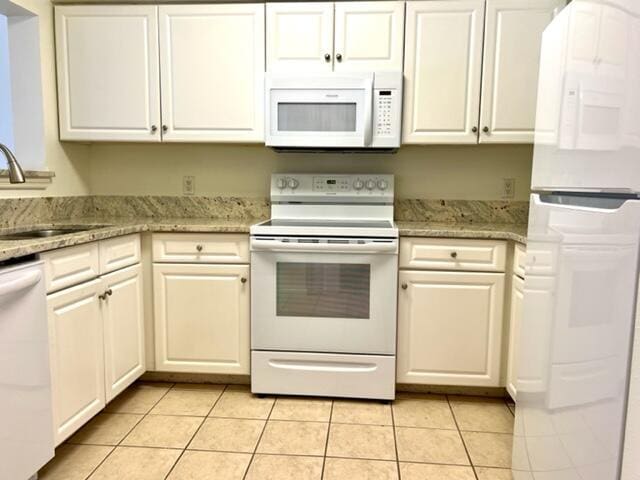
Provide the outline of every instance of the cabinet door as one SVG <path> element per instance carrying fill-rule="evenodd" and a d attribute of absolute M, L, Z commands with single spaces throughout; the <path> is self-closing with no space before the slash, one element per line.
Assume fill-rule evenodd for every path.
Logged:
<path fill-rule="evenodd" d="M 517 391 L 516 385 L 517 379 L 517 343 L 520 333 L 520 327 L 522 319 L 522 310 L 524 295 L 524 280 L 516 275 L 513 275 L 510 303 L 509 326 L 508 358 L 507 369 L 507 391 L 515 402 Z"/>
<path fill-rule="evenodd" d="M 335 72 L 356 71 L 402 71 L 403 66 L 404 32 L 404 18 L 405 2 L 399 1 L 357 2 L 336 2 L 335 7 L 335 36 L 334 53 L 335 57 L 334 68 Z"/>
<path fill-rule="evenodd" d="M 398 382 L 441 385 L 500 386 L 500 364 L 503 315 L 504 273 L 441 272 L 400 270 L 399 280 L 400 286 L 398 298 Z"/>
<path fill-rule="evenodd" d="M 103 288 L 107 295 L 102 303 L 102 311 L 104 327 L 105 353 L 105 370 L 106 402 L 110 401 L 143 374 L 145 370 L 144 325 L 142 279 L 141 266 L 139 264 L 102 276 Z"/>
<path fill-rule="evenodd" d="M 565 4 L 564 0 L 487 0 L 483 68 L 480 124 L 482 128 L 480 135 L 480 143 L 533 143 L 535 124 L 536 103 L 542 34 L 556 12 Z"/>
<path fill-rule="evenodd" d="M 292 3 L 267 3 L 266 8 L 267 15 L 266 26 L 266 44 L 267 72 L 278 72 L 307 73 L 314 72 L 331 72 L 333 63 L 333 24 L 334 4 L 330 2 L 308 3 Z"/>
<path fill-rule="evenodd" d="M 55 7 L 55 14 L 60 140 L 113 141 L 131 141 L 160 142 L 160 110 L 157 23 L 157 7 L 137 5 L 76 5 Z"/>
<path fill-rule="evenodd" d="M 56 446 L 61 443 L 72 434 L 105 406 L 104 356 L 103 327 L 98 296 L 102 289 L 102 283 L 99 279 L 88 282 L 47 296 L 53 400 L 54 432 Z"/>
<path fill-rule="evenodd" d="M 416 144 L 435 143 L 477 143 L 478 118 L 479 112 L 484 10 L 484 0 L 465 0 L 461 1 L 413 1 L 407 3 L 404 70 L 405 74 L 405 86 L 403 132 L 403 142 Z"/>
<path fill-rule="evenodd" d="M 264 101 L 264 4 L 235 4 L 231 5 L 176 5 L 159 7 L 162 95 L 163 141 L 217 142 L 262 142 L 264 135 L 263 121 Z"/>
<path fill-rule="evenodd" d="M 154 264 L 154 290 L 156 353 L 156 369 L 163 371 L 232 374 L 249 374 L 249 285 L 247 281 L 249 274 L 249 265 Z"/>

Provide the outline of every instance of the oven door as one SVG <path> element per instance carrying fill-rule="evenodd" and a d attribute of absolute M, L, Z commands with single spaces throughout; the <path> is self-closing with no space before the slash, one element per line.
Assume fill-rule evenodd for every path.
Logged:
<path fill-rule="evenodd" d="M 260 250 L 251 253 L 252 289 L 252 350 L 265 350 L 374 354 L 395 354 L 396 339 L 397 253 L 294 251 L 276 251 Z"/>
<path fill-rule="evenodd" d="M 365 147 L 371 144 L 372 136 L 372 102 L 373 74 L 348 77 L 276 77 L 272 76 L 267 79 L 267 113 L 265 142 L 267 146 L 278 147 Z"/>

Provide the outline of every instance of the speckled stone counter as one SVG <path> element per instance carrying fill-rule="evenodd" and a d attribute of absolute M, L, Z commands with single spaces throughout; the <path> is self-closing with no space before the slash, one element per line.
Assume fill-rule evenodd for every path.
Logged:
<path fill-rule="evenodd" d="M 28 230 L 54 228 L 77 227 L 88 227 L 88 230 L 46 238 L 39 238 L 15 240 L 0 240 L 0 261 L 26 256 L 56 249 L 138 232 L 200 232 L 223 233 L 248 233 L 251 225 L 261 220 L 257 219 L 205 219 L 191 218 L 169 219 L 119 219 L 111 218 L 97 219 L 93 218 L 88 220 L 76 219 L 75 221 L 38 224 L 27 227 L 0 229 L 0 235 Z"/>
<path fill-rule="evenodd" d="M 465 238 L 509 240 L 525 244 L 527 233 L 527 224 L 494 224 L 490 223 L 482 224 L 448 223 L 416 222 L 396 221 L 401 236 L 431 237 L 436 238 Z"/>
<path fill-rule="evenodd" d="M 78 219 L 74 221 L 39 224 L 26 227 L 0 229 L 0 235 L 39 228 L 88 227 L 89 230 L 46 238 L 15 240 L 0 240 L 0 261 L 21 257 L 70 246 L 138 232 L 199 232 L 222 233 L 248 233 L 251 225 L 262 219 L 221 219 L 199 218 L 150 219 L 92 218 L 86 220 Z M 494 239 L 510 240 L 522 243 L 526 243 L 526 225 L 516 224 L 464 224 L 399 221 L 397 225 L 401 236 Z"/>

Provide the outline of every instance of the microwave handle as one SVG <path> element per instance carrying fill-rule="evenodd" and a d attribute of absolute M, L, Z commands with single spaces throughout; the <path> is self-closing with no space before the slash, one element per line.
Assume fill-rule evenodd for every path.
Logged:
<path fill-rule="evenodd" d="M 369 102 L 365 102 L 364 109 L 364 147 L 370 147 L 372 143 L 373 115 L 374 92 L 373 87 L 373 79 L 367 79 L 367 84 L 365 88 L 365 98 L 371 99 Z"/>

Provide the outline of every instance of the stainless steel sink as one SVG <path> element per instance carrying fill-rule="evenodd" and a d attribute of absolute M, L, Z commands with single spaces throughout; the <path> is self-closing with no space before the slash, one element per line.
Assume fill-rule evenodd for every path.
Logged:
<path fill-rule="evenodd" d="M 0 235 L 0 240 L 21 240 L 28 239 L 45 238 L 68 234 L 77 233 L 100 228 L 102 228 L 106 225 L 91 225 L 93 226 L 74 227 L 43 229 L 31 230 L 11 233 L 9 234 Z"/>

